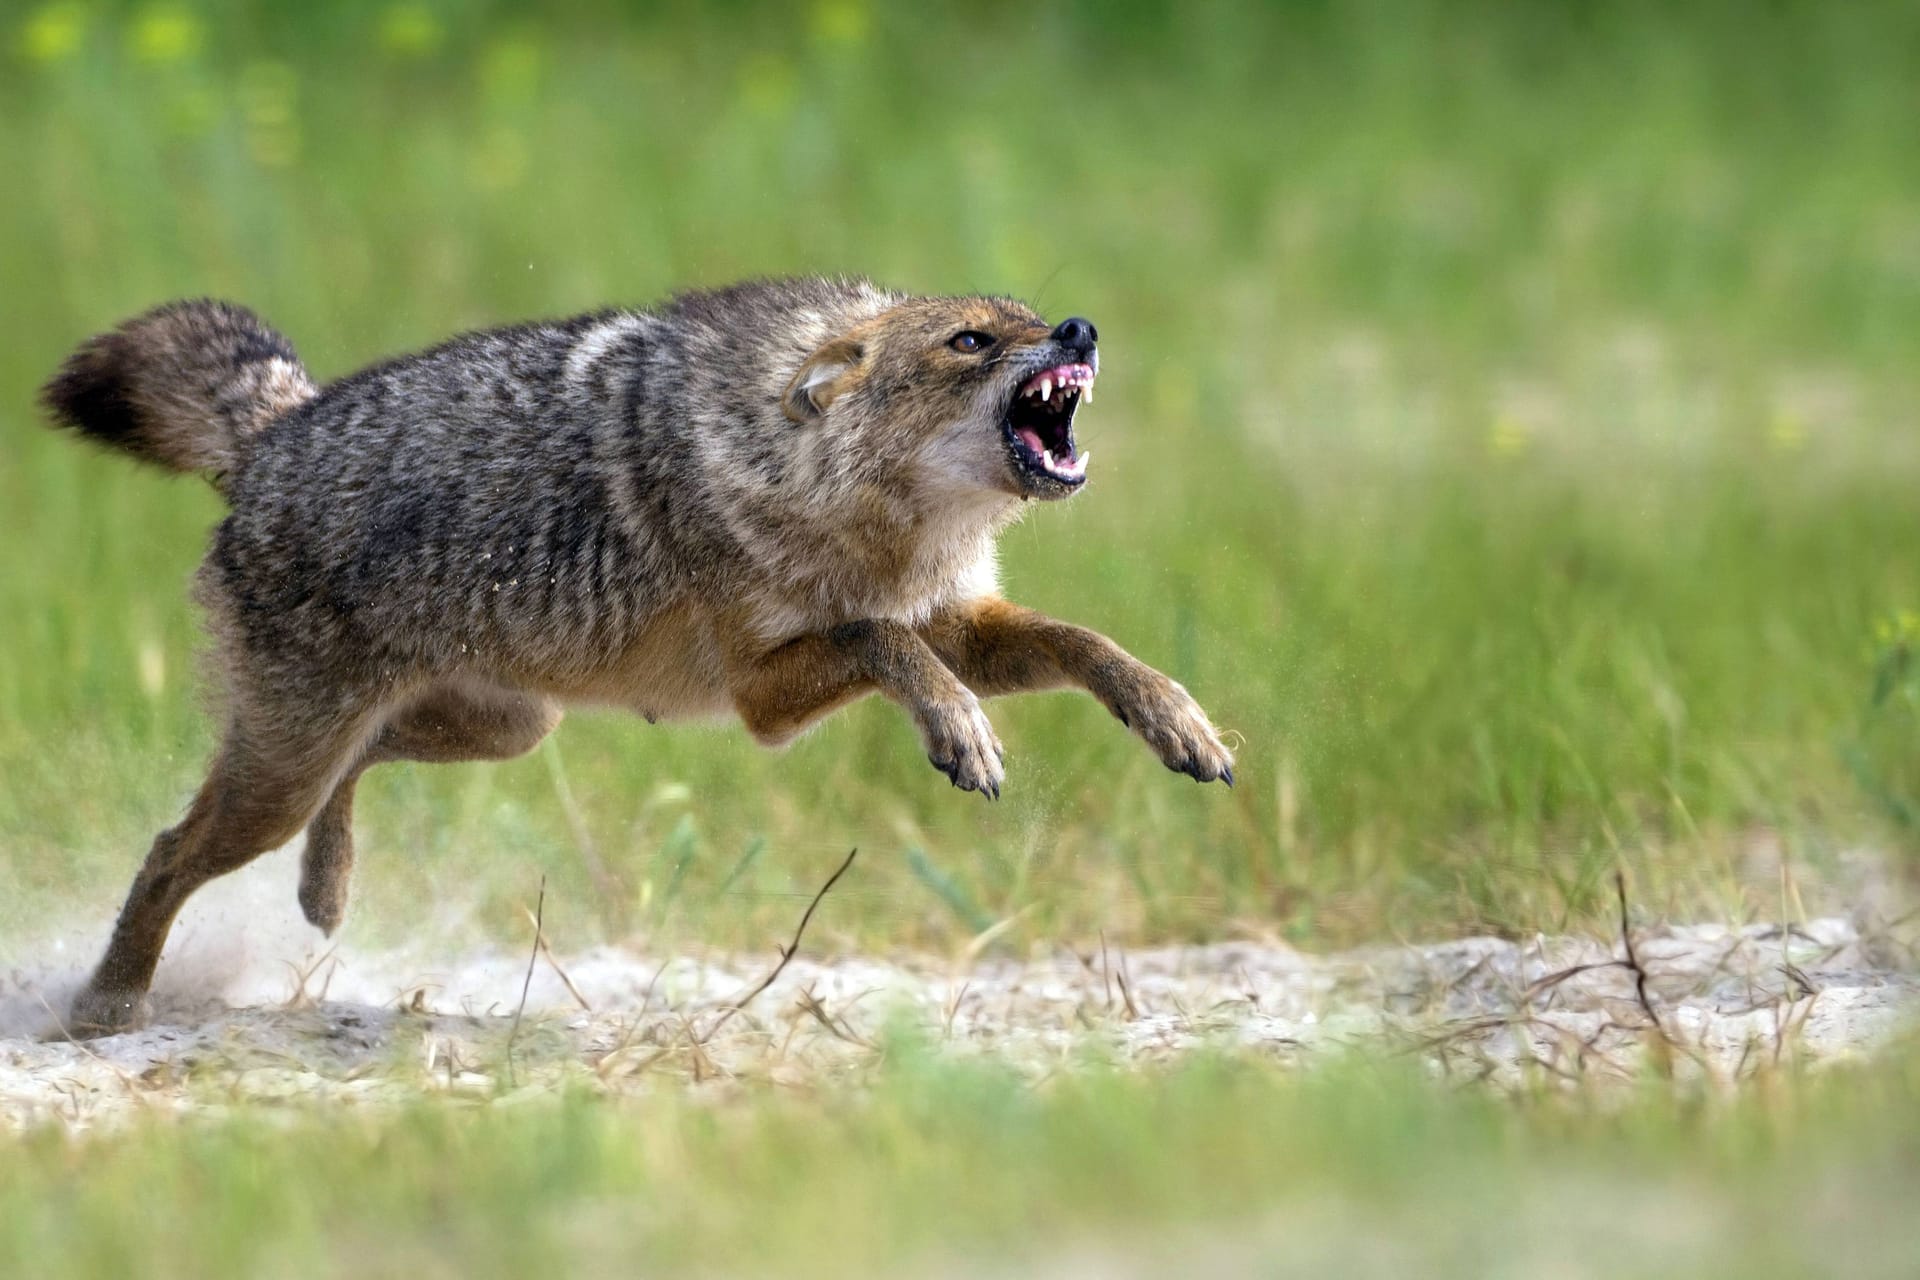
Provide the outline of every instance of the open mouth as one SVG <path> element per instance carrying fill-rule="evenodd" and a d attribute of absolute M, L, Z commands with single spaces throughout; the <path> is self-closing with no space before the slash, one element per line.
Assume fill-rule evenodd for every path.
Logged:
<path fill-rule="evenodd" d="M 1053 366 L 1034 374 L 1015 391 L 1002 427 L 1016 470 L 1031 480 L 1042 481 L 1071 490 L 1084 483 L 1089 453 L 1076 453 L 1072 430 L 1073 419 L 1081 398 L 1091 399 L 1095 373 L 1090 364 L 1076 363 Z"/>

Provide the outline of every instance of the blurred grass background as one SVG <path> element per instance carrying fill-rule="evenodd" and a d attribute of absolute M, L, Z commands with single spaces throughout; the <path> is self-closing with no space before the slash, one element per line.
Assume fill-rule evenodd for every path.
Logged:
<path fill-rule="evenodd" d="M 1299 1079 L 1243 1062 L 1199 1061 L 1167 1073 L 1067 1072 L 1040 1090 L 985 1062 L 960 1062 L 897 1043 L 867 1092 L 756 1090 L 722 1108 L 680 1089 L 650 1096 L 480 1108 L 442 1098 L 387 1117 L 362 1109 L 252 1108 L 216 1125 L 151 1120 L 123 1137 L 71 1143 L 53 1130 L 2 1143 L 12 1159 L 0 1162 L 0 1268 L 49 1280 L 143 1276 L 518 1278 L 530 1275 L 1012 1276 L 1507 1277 L 1910 1277 L 1920 1232 L 1911 1209 L 1916 1148 L 1914 1063 L 1848 1068 L 1790 1089 L 1781 1075 L 1737 1098 L 1678 1105 L 1652 1087 L 1599 1108 L 1550 1090 L 1512 1101 L 1448 1091 L 1408 1070 L 1349 1064 Z"/>
<path fill-rule="evenodd" d="M 0 273 L 0 867 L 0 933 L 113 903 L 153 834 L 181 810 L 213 741 L 194 691 L 195 624 L 183 588 L 220 508 L 212 493 L 60 440 L 39 426 L 32 393 L 73 342 L 163 298 L 210 293 L 246 302 L 287 332 L 322 378 L 469 327 L 596 307 L 766 272 L 854 271 L 921 291 L 1006 291 L 1100 324 L 1106 383 L 1081 432 L 1102 460 L 1084 497 L 1034 514 L 1002 544 L 1011 596 L 1103 630 L 1185 682 L 1239 742 L 1239 790 L 1201 789 L 1164 771 L 1090 700 L 1060 695 L 994 706 L 1010 755 L 1007 799 L 994 808 L 946 787 L 893 707 L 861 705 L 781 756 L 759 752 L 740 731 L 577 714 L 539 756 L 499 765 L 385 768 L 360 788 L 357 938 L 390 938 L 439 899 L 481 930 L 518 934 L 537 877 L 552 877 L 549 930 L 567 944 L 635 934 L 735 946 L 786 933 L 798 903 L 852 844 L 867 851 L 823 927 L 850 944 L 949 946 L 1010 915 L 1015 946 L 1107 933 L 1130 942 L 1267 932 L 1321 947 L 1397 935 L 1574 928 L 1608 913 L 1607 873 L 1625 861 L 1652 912 L 1779 913 L 1779 860 L 1814 878 L 1851 847 L 1911 853 L 1920 787 L 1920 618 L 1920 147 L 1920 8 L 1910 4 L 1504 4 L 1426 0 L 913 6 L 853 3 L 523 7 L 446 3 L 9 5 L 0 34 Z"/>
<path fill-rule="evenodd" d="M 28 3 L 0 6 L 0 794 L 0 950 L 113 907 L 135 862 L 195 786 L 213 739 L 196 694 L 187 578 L 220 508 L 211 493 L 60 440 L 38 425 L 33 390 L 78 339 L 166 297 L 221 294 L 260 309 L 326 378 L 464 328 L 626 302 L 759 273 L 849 270 L 918 290 L 1005 290 L 1100 324 L 1106 382 L 1081 431 L 1102 459 L 1084 497 L 1034 514 L 1003 543 L 1011 595 L 1106 631 L 1187 683 L 1240 743 L 1236 792 L 1167 775 L 1089 700 L 1062 695 L 995 705 L 1012 759 L 999 807 L 947 789 L 893 707 L 862 705 L 778 757 L 730 730 L 577 714 L 539 755 L 509 764 L 378 770 L 360 790 L 356 940 L 375 944 L 440 923 L 525 944 L 524 904 L 548 874 L 547 930 L 562 947 L 638 934 L 664 946 L 765 946 L 853 843 L 866 851 L 809 934 L 809 947 L 949 947 L 1006 918 L 1010 946 L 1274 934 L 1320 948 L 1403 935 L 1599 926 L 1621 863 L 1648 915 L 1775 916 L 1864 848 L 1909 874 L 1920 842 L 1920 195 L 1920 5 L 1339 0 L 1306 3 L 798 4 Z M 1731 1100 L 1658 1086 L 1603 1100 L 1545 1092 L 1506 1104 L 1355 1064 L 1296 1079 L 1239 1062 L 1134 1076 L 1068 1071 L 1037 1087 L 898 1042 L 861 1087 L 732 1085 L 566 1103 L 144 1121 L 116 1139 L 8 1138 L 0 1167 L 0 1268 L 47 1274 L 523 1274 L 531 1269 L 896 1273 L 915 1260 L 969 1275 L 1022 1256 L 1086 1275 L 1119 1268 L 1377 1274 L 1902 1274 L 1912 1253 L 1914 1055 L 1814 1082 L 1769 1069 Z"/>

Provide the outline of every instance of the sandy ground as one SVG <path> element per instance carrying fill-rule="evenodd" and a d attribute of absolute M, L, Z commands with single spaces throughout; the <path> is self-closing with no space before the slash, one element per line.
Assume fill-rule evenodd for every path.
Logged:
<path fill-rule="evenodd" d="M 455 956 L 332 948 L 291 913 L 291 860 L 278 856 L 206 893 L 179 928 L 157 985 L 155 1024 L 139 1032 L 78 1044 L 60 1037 L 53 1011 L 64 1009 L 100 931 L 80 931 L 34 949 L 41 960 L 0 972 L 0 1123 L 90 1126 L 150 1110 L 195 1111 L 269 1100 L 376 1103 L 436 1090 L 512 1098 L 570 1085 L 615 1090 L 666 1086 L 723 1089 L 743 1081 L 803 1085 L 870 1069 L 897 1028 L 910 1027 L 954 1054 L 988 1056 L 1037 1076 L 1095 1061 L 1147 1066 L 1208 1047 L 1261 1054 L 1304 1066 L 1351 1051 L 1411 1053 L 1441 1073 L 1505 1086 L 1617 1082 L 1654 1068 L 1730 1083 L 1784 1064 L 1819 1064 L 1869 1051 L 1912 1024 L 1920 1005 L 1920 961 L 1913 940 L 1864 912 L 1782 925 L 1635 926 L 1633 964 L 1619 938 L 1542 937 L 1520 942 L 1479 938 L 1315 956 L 1276 944 L 1241 944 L 1011 957 L 817 956 L 807 942 L 765 990 L 736 1007 L 772 971 L 778 955 L 694 958 L 611 947 L 538 959 L 528 985 L 528 948 Z"/>

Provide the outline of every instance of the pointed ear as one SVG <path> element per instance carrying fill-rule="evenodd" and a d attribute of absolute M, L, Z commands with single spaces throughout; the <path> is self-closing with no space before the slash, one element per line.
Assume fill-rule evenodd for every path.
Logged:
<path fill-rule="evenodd" d="M 832 402 L 855 384 L 864 355 L 863 344 L 855 338 L 844 336 L 825 343 L 804 361 L 783 395 L 783 409 L 787 417 L 796 422 L 812 421 L 824 413 Z"/>

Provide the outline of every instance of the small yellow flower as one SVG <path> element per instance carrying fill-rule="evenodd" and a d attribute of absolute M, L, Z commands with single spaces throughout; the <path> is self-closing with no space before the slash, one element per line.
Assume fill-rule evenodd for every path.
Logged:
<path fill-rule="evenodd" d="M 84 13 L 77 4 L 56 3 L 46 5 L 34 12 L 21 26 L 17 39 L 18 50 L 29 61 L 46 64 L 62 61 L 78 52 L 84 40 L 86 21 Z"/>
<path fill-rule="evenodd" d="M 378 35 L 380 44 L 389 53 L 406 57 L 421 57 L 433 53 L 440 45 L 444 37 L 444 30 L 438 18 L 425 5 L 416 3 L 400 3 L 389 7 L 381 18 Z"/>
<path fill-rule="evenodd" d="M 284 168 L 295 164 L 300 157 L 303 140 L 297 112 L 298 74 L 289 64 L 263 59 L 250 64 L 241 73 L 237 97 L 246 126 L 248 151 L 256 163 L 267 168 Z"/>
<path fill-rule="evenodd" d="M 818 0 L 812 9 L 811 22 L 814 35 L 821 43 L 845 46 L 857 46 L 864 42 L 868 31 L 870 16 L 866 5 L 859 0 Z"/>
<path fill-rule="evenodd" d="M 1527 451 L 1531 443 L 1532 433 L 1527 425 L 1510 416 L 1503 415 L 1496 418 L 1488 433 L 1486 443 L 1488 451 L 1497 457 L 1515 457 Z"/>
<path fill-rule="evenodd" d="M 136 18 L 128 34 L 129 44 L 135 56 L 141 60 L 156 63 L 174 62 L 193 57 L 200 48 L 203 33 L 201 23 L 195 15 L 181 8 L 162 5 L 147 8 Z"/>
<path fill-rule="evenodd" d="M 164 652 L 159 645 L 150 640 L 143 640 L 138 647 L 137 666 L 140 687 L 149 698 L 157 699 L 164 693 L 166 685 L 166 665 Z"/>
<path fill-rule="evenodd" d="M 765 53 L 750 56 L 742 62 L 738 76 L 740 98 L 744 105 L 757 116 L 777 118 L 785 115 L 795 94 L 798 79 L 791 64 L 777 54 Z"/>
<path fill-rule="evenodd" d="M 1896 645 L 1907 646 L 1920 645 L 1920 612 L 1912 609 L 1902 609 L 1889 616 L 1878 620 L 1874 626 L 1874 639 L 1880 648 L 1889 648 Z"/>
<path fill-rule="evenodd" d="M 1798 416 L 1789 412 L 1783 411 L 1775 415 L 1769 427 L 1768 440 L 1773 450 L 1783 453 L 1794 453 L 1805 447 L 1808 435 L 1805 422 Z"/>
<path fill-rule="evenodd" d="M 533 100 L 537 95 L 544 70 L 545 57 L 541 46 L 530 38 L 510 35 L 497 40 L 486 49 L 479 62 L 479 79 L 483 94 L 489 102 L 519 104 Z"/>

